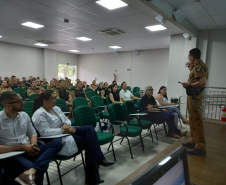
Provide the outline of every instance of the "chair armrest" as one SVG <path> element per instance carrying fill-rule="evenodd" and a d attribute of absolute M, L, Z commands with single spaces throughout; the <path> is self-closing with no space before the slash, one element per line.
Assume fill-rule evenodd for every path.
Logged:
<path fill-rule="evenodd" d="M 69 134 L 59 134 L 57 135 L 49 136 L 39 137 L 39 139 L 55 139 L 60 138 L 71 135 Z"/>

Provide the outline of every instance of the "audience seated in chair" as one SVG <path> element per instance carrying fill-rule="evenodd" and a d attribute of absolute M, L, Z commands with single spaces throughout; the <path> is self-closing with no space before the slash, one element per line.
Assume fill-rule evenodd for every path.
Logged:
<path fill-rule="evenodd" d="M 86 184 L 98 184 L 104 181 L 100 179 L 98 169 L 98 165 L 109 166 L 115 163 L 107 161 L 102 152 L 99 144 L 96 132 L 93 126 L 71 127 L 71 122 L 64 114 L 59 107 L 55 106 L 55 99 L 53 95 L 49 92 L 44 92 L 36 99 L 34 103 L 32 120 L 36 129 L 37 129 L 41 136 L 48 136 L 60 134 L 64 133 L 71 134 L 68 138 L 71 142 L 65 142 L 64 145 L 71 144 L 70 148 L 71 147 L 75 148 L 75 154 L 79 150 L 85 150 L 86 170 Z"/>
<path fill-rule="evenodd" d="M 83 83 L 83 89 L 86 90 L 84 89 L 89 88 L 89 84 L 88 86 L 86 81 L 81 82 Z"/>
<path fill-rule="evenodd" d="M 100 82 L 99 85 L 96 90 L 98 96 L 99 95 L 101 94 L 101 90 L 105 87 L 102 86 L 104 85 L 103 82 Z"/>
<path fill-rule="evenodd" d="M 142 97 L 141 102 L 141 107 L 142 111 L 150 111 L 149 114 L 146 116 L 144 118 L 153 122 L 154 124 L 155 122 L 155 120 L 161 120 L 162 122 L 166 122 L 168 126 L 168 137 L 179 139 L 179 135 L 181 137 L 186 135 L 188 131 L 182 132 L 174 125 L 174 116 L 171 112 L 170 114 L 167 109 L 159 109 L 157 104 L 153 96 L 153 90 L 152 86 L 147 86 L 145 89 L 145 95 Z M 151 111 L 155 111 L 157 110 L 162 112 L 151 112 Z"/>
<path fill-rule="evenodd" d="M 108 87 L 108 83 L 106 82 L 105 81 L 104 86 L 101 91 L 101 96 L 104 100 L 104 101 L 106 105 L 106 96 L 109 95 L 110 91 Z"/>
<path fill-rule="evenodd" d="M 76 85 L 76 89 L 74 89 L 72 90 L 73 94 L 73 98 L 80 97 L 82 97 L 86 99 L 88 103 L 89 101 L 90 103 L 90 101 L 89 97 L 88 99 L 85 91 L 85 89 L 83 89 L 83 85 L 82 81 L 78 81 Z"/>
<path fill-rule="evenodd" d="M 155 98 L 159 104 L 159 106 L 170 106 L 165 109 L 169 110 L 167 111 L 174 114 L 174 123 L 177 128 L 178 125 L 178 117 L 181 118 L 184 124 L 188 123 L 188 120 L 182 116 L 181 112 L 180 111 L 176 105 L 175 103 L 168 103 L 167 90 L 165 86 L 161 86 L 159 90 L 157 96 L 156 94 Z"/>
<path fill-rule="evenodd" d="M 3 79 L 2 84 L 0 88 L 0 94 L 1 94 L 6 91 L 14 91 L 12 89 L 8 84 L 6 80 L 4 80 Z"/>
<path fill-rule="evenodd" d="M 27 93 L 28 97 L 32 94 L 39 94 L 43 92 L 44 90 L 44 88 L 39 86 L 37 86 L 38 81 L 37 80 L 33 80 L 30 87 L 27 89 Z"/>
<path fill-rule="evenodd" d="M 44 145 L 38 146 L 37 143 L 38 140 L 36 132 L 32 125 L 31 121 L 28 115 L 24 112 L 22 112 L 24 103 L 20 95 L 13 91 L 11 92 L 7 92 L 1 95 L 0 102 L 4 107 L 4 110 L 0 112 L 0 153 L 3 153 L 17 151 L 23 151 L 26 153 L 14 157 L 4 161 L 1 160 L 1 166 L 3 162 L 4 163 L 3 167 L 5 168 L 4 178 L 1 177 L 2 182 L 0 184 L 9 184 L 9 182 L 4 182 L 9 180 L 9 178 L 16 178 L 15 180 L 20 184 L 43 185 L 44 170 L 52 159 L 58 154 L 62 147 L 62 143 L 58 140 L 53 141 L 48 143 Z M 27 141 L 27 137 L 29 137 L 29 142 Z M 38 178 L 35 176 L 38 175 Z"/>
<path fill-rule="evenodd" d="M 141 99 L 141 98 L 136 97 L 130 92 L 132 91 L 127 90 L 127 83 L 126 82 L 122 82 L 121 86 L 122 90 L 120 91 L 120 95 L 121 101 L 131 100 L 130 101 Z"/>
<path fill-rule="evenodd" d="M 115 84 L 110 87 L 112 88 L 110 94 L 109 93 L 110 102 L 113 103 L 118 103 L 122 104 L 122 102 L 120 98 L 119 92 L 117 84 Z"/>
<path fill-rule="evenodd" d="M 97 89 L 96 80 L 94 80 L 93 79 L 92 84 L 90 84 L 89 88 L 93 90 L 94 91 Z"/>

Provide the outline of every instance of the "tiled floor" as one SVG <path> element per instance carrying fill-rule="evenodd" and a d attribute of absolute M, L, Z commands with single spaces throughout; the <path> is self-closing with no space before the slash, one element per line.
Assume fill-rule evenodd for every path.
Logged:
<path fill-rule="evenodd" d="M 144 138 L 144 150 L 143 152 L 140 144 L 139 144 L 132 148 L 134 159 L 131 159 L 126 139 L 120 146 L 120 141 L 115 142 L 114 145 L 116 156 L 116 163 L 112 166 L 105 168 L 101 166 L 99 170 L 101 178 L 105 181 L 102 185 L 114 185 L 123 179 L 135 170 L 148 161 L 171 144 L 178 140 L 170 138 L 165 136 L 164 131 L 158 132 L 158 136 L 159 140 L 157 141 L 154 134 L 154 131 L 152 131 L 154 139 L 153 143 L 150 136 Z M 85 183 L 84 170 L 82 165 L 63 176 L 63 184 L 66 185 L 84 185 Z M 52 162 L 50 165 L 48 172 L 49 172 L 50 180 L 51 184 L 56 185 L 60 184 L 56 167 L 55 163 Z M 69 169 L 77 164 L 81 163 L 81 159 L 79 155 L 74 162 L 72 159 L 65 162 L 62 162 L 61 167 L 61 171 L 64 172 L 67 168 Z M 108 160 L 113 160 L 113 156 L 111 152 L 105 155 Z M 139 137 L 135 138 L 130 138 L 132 144 L 139 142 Z M 182 131 L 189 130 L 189 128 L 187 125 L 183 125 L 183 127 L 178 126 Z M 103 152 L 107 150 L 108 144 L 101 147 Z M 142 135 L 149 133 L 147 131 L 142 131 Z M 44 184 L 47 184 L 45 179 Z M 115 137 L 115 140 L 119 138 Z"/>

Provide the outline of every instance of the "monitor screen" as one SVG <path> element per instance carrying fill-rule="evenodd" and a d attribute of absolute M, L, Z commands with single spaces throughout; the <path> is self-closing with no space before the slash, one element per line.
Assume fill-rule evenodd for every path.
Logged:
<path fill-rule="evenodd" d="M 129 184 L 131 185 L 190 185 L 189 174 L 188 167 L 186 150 L 184 147 L 180 147 L 175 150 L 160 161 L 156 164 L 152 166 Z"/>

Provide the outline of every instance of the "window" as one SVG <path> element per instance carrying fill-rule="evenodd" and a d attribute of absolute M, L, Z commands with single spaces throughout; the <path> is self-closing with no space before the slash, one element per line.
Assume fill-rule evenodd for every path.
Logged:
<path fill-rule="evenodd" d="M 72 66 L 65 64 L 59 64 L 58 67 L 58 79 L 65 79 L 67 76 L 70 80 L 71 79 L 72 84 L 75 84 L 75 80 L 77 79 L 77 66 Z"/>

